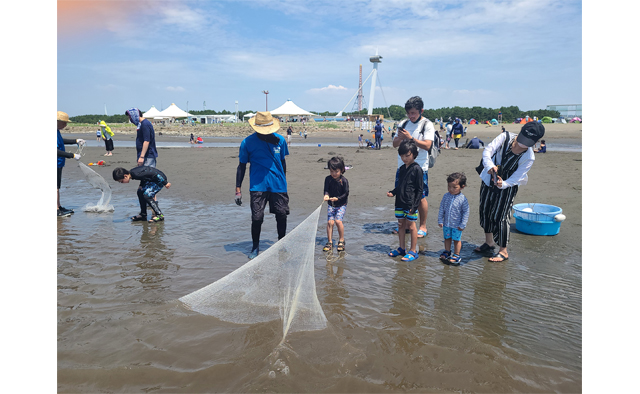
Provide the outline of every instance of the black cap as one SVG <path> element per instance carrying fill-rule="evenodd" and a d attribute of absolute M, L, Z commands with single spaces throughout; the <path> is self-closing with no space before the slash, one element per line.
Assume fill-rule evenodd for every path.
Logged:
<path fill-rule="evenodd" d="M 540 123 L 532 121 L 525 124 L 522 128 L 517 138 L 517 142 L 530 147 L 534 146 L 537 141 L 544 136 L 545 131 L 544 126 Z"/>

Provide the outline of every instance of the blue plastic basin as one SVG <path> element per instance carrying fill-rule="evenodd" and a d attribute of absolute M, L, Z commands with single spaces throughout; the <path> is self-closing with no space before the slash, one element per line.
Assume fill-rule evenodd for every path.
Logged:
<path fill-rule="evenodd" d="M 558 222 L 554 220 L 555 216 L 562 213 L 562 209 L 556 206 L 537 203 L 521 203 L 513 206 L 513 215 L 516 220 L 516 229 L 521 232 L 533 235 L 555 235 L 559 233 L 560 227 L 562 222 Z M 528 212 L 522 211 L 526 208 L 531 208 L 534 212 Z"/>

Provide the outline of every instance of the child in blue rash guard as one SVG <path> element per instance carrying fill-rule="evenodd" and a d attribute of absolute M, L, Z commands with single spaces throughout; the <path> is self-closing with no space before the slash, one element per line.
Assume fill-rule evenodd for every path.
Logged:
<path fill-rule="evenodd" d="M 467 199 L 461 192 L 466 185 L 466 176 L 462 173 L 454 173 L 447 176 L 448 189 L 448 193 L 444 194 L 439 208 L 438 221 L 439 227 L 443 229 L 443 233 L 445 241 L 445 249 L 439 258 L 445 263 L 453 265 L 460 265 L 461 259 L 460 255 L 461 247 L 461 235 L 468 222 L 469 214 L 469 205 Z M 452 254 L 450 250 L 453 238 L 454 250 Z"/>
<path fill-rule="evenodd" d="M 167 180 L 166 175 L 161 171 L 153 167 L 145 166 L 139 166 L 127 171 L 126 169 L 119 167 L 113 170 L 113 179 L 118 182 L 123 183 L 129 183 L 131 179 L 141 181 L 137 193 L 141 210 L 139 214 L 130 218 L 133 221 L 147 221 L 147 204 L 151 207 L 154 212 L 154 216 L 148 222 L 156 222 L 163 221 L 164 217 L 157 203 L 154 199 L 155 195 L 161 190 L 163 186 L 168 189 L 172 185 Z"/>
<path fill-rule="evenodd" d="M 417 247 L 417 243 L 418 233 L 416 225 L 418 218 L 418 208 L 423 196 L 423 172 L 421 166 L 414 161 L 418 154 L 418 149 L 415 142 L 411 140 L 403 140 L 398 149 L 398 153 L 404 164 L 398 169 L 396 188 L 388 192 L 386 196 L 391 197 L 395 196 L 395 215 L 398 220 L 398 225 L 399 247 L 388 254 L 392 257 L 403 255 L 402 261 L 413 261 L 418 258 Z M 405 251 L 405 228 L 410 230 L 411 238 L 410 249 Z"/>

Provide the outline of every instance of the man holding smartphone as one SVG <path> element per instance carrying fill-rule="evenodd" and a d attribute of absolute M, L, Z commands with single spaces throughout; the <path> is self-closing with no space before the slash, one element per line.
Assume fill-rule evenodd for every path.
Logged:
<path fill-rule="evenodd" d="M 420 97 L 414 96 L 409 99 L 405 104 L 405 111 L 409 119 L 398 126 L 398 134 L 393 140 L 393 147 L 397 149 L 403 140 L 413 140 L 418 148 L 418 155 L 415 160 L 423 170 L 423 196 L 418 207 L 419 217 L 419 222 L 418 237 L 421 238 L 427 235 L 426 223 L 428 211 L 428 203 L 426 198 L 429 190 L 428 187 L 429 151 L 432 145 L 435 133 L 435 129 L 432 122 L 426 118 L 422 116 L 424 103 Z M 398 155 L 398 169 L 404 164 Z M 396 173 L 396 181 L 397 183 L 398 170 Z"/>

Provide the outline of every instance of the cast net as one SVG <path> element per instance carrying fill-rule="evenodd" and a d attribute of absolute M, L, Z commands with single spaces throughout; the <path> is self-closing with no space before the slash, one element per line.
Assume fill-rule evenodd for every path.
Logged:
<path fill-rule="evenodd" d="M 111 190 L 105 179 L 82 162 L 78 162 L 80 168 L 85 176 L 86 180 L 95 188 L 99 189 L 103 192 L 96 205 L 88 203 L 83 207 L 83 211 L 88 212 L 103 212 L 114 211 L 114 206 L 109 204 L 111 197 Z"/>
<path fill-rule="evenodd" d="M 203 288 L 179 299 L 191 310 L 237 324 L 250 324 L 281 319 L 283 327 L 283 342 L 289 332 L 320 330 L 326 328 L 327 321 L 316 294 L 314 274 L 314 260 L 315 240 L 321 206 L 287 235 L 255 258 L 226 276 Z"/>

